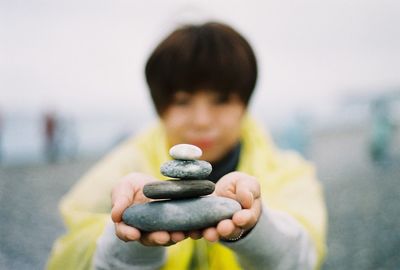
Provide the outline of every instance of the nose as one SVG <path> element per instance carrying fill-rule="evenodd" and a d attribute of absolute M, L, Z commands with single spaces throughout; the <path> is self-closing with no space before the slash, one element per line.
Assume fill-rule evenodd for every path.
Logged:
<path fill-rule="evenodd" d="M 197 103 L 193 106 L 192 117 L 192 123 L 195 128 L 200 129 L 204 129 L 208 128 L 211 124 L 213 120 L 212 108 L 205 102 L 195 102 Z"/>

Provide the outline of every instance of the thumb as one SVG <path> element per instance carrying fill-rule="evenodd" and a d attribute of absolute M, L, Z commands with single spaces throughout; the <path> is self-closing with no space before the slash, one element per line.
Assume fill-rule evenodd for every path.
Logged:
<path fill-rule="evenodd" d="M 120 222 L 122 218 L 122 214 L 124 210 L 132 204 L 134 199 L 135 189 L 132 183 L 127 176 L 121 180 L 121 182 L 114 187 L 111 194 L 112 209 L 111 210 L 111 217 L 114 222 Z"/>
<path fill-rule="evenodd" d="M 124 196 L 119 198 L 114 201 L 112 206 L 111 213 L 111 217 L 114 222 L 120 222 L 122 219 L 122 214 L 125 209 L 131 204 L 131 200 L 129 200 L 129 198 Z"/>

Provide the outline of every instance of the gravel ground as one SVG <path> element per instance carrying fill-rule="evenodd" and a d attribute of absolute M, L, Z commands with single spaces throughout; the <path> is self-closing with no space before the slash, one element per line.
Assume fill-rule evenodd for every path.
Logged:
<path fill-rule="evenodd" d="M 367 138 L 358 131 L 350 130 L 339 133 L 319 134 L 312 143 L 311 159 L 316 163 L 320 180 L 324 186 L 329 214 L 328 255 L 323 270 L 352 269 L 400 269 L 400 234 L 398 230 L 400 222 L 400 162 L 395 160 L 391 163 L 384 166 L 375 166 L 370 162 L 366 153 Z M 0 168 L 0 269 L 43 269 L 53 242 L 64 230 L 57 208 L 57 203 L 61 197 L 71 186 L 93 163 L 92 161 L 78 161 L 61 164 L 23 167 Z"/>
<path fill-rule="evenodd" d="M 346 132 L 318 136 L 313 145 L 312 157 L 318 168 L 319 178 L 324 186 L 329 216 L 328 245 L 328 256 L 324 268 L 325 270 L 346 269 L 369 269 L 373 270 L 384 269 L 400 269 L 400 234 L 398 229 L 400 222 L 400 166 L 399 149 L 393 148 L 391 154 L 395 155 L 390 162 L 383 164 L 372 164 L 367 154 L 368 137 L 366 133 L 361 133 L 357 130 L 350 130 Z M 392 144 L 396 147 L 400 146 L 399 138 Z"/>
<path fill-rule="evenodd" d="M 4 270 L 13 269 L 17 270 L 30 269 L 44 269 L 47 258 L 53 242 L 58 236 L 64 232 L 64 228 L 58 210 L 58 202 L 62 196 L 92 163 L 87 161 L 80 161 L 66 164 L 58 164 L 47 166 L 15 167 L 11 168 L 0 169 L 0 248 L 0 269 Z"/>

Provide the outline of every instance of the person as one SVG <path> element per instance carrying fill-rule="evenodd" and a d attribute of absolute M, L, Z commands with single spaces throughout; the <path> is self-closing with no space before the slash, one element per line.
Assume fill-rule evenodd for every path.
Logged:
<path fill-rule="evenodd" d="M 275 148 L 270 138 L 249 114 L 247 108 L 256 83 L 257 73 L 257 64 L 255 55 L 247 40 L 229 25 L 215 22 L 208 22 L 200 25 L 186 25 L 178 28 L 165 38 L 154 50 L 146 63 L 145 74 L 159 118 L 151 127 L 120 145 L 88 172 L 61 201 L 61 211 L 68 229 L 68 233 L 55 243 L 48 265 L 49 269 L 172 269 L 316 269 L 321 266 L 325 252 L 326 213 L 321 186 L 316 179 L 314 167 L 294 153 L 282 152 Z M 141 191 L 145 183 L 166 179 L 159 172 L 160 165 L 171 158 L 167 155 L 170 147 L 180 143 L 187 143 L 199 146 L 203 151 L 202 159 L 212 162 L 213 171 L 209 178 L 217 184 L 213 196 L 224 196 L 238 201 L 242 207 L 232 218 L 221 221 L 216 226 L 197 231 L 181 232 L 161 231 L 146 233 L 124 224 L 121 217 L 124 210 L 131 205 L 148 201 Z"/>
<path fill-rule="evenodd" d="M 57 160 L 59 153 L 59 147 L 57 139 L 58 122 L 57 119 L 55 112 L 51 111 L 47 111 L 43 116 L 43 120 L 44 146 L 44 154 L 47 162 L 53 163 Z"/>

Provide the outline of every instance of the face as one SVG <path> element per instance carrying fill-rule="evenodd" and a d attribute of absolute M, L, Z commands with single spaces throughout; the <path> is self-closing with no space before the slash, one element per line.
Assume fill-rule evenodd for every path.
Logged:
<path fill-rule="evenodd" d="M 220 160 L 239 140 L 241 121 L 245 111 L 245 106 L 236 94 L 229 97 L 222 97 L 216 93 L 211 91 L 198 91 L 192 94 L 184 91 L 178 91 L 175 95 L 171 104 L 161 117 L 166 128 L 167 136 L 170 146 L 181 143 L 187 143 L 196 145 L 204 151 L 201 159 L 213 162 Z"/>

